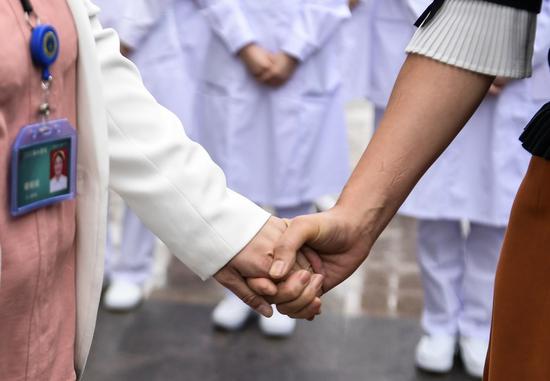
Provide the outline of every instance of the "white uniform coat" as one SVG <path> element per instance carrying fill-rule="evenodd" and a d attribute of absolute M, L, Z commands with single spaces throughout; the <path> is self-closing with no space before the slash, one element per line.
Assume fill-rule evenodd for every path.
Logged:
<path fill-rule="evenodd" d="M 209 35 L 204 30 L 208 30 L 196 4 L 190 0 L 98 0 L 98 4 L 102 9 L 102 22 L 118 31 L 121 41 L 134 50 L 131 59 L 138 67 L 145 85 L 158 101 L 173 112 L 183 121 L 187 134 L 195 124 L 193 109 L 197 80 L 196 71 L 201 67 Z"/>
<path fill-rule="evenodd" d="M 72 12 L 78 35 L 77 88 L 77 114 L 79 146 L 77 162 L 77 234 L 76 263 L 77 321 L 75 347 L 75 367 L 80 380 L 87 359 L 94 331 L 102 286 L 107 215 L 108 187 L 120 194 L 147 226 L 166 243 L 170 250 L 202 278 L 209 277 L 222 267 L 254 237 L 269 218 L 267 213 L 241 196 L 227 189 L 224 175 L 200 146 L 187 138 L 180 122 L 175 116 L 156 102 L 146 90 L 134 65 L 120 55 L 118 38 L 113 30 L 102 29 L 97 17 L 99 9 L 88 0 L 67 0 Z"/>
<path fill-rule="evenodd" d="M 197 100 L 197 113 L 200 127 L 193 136 L 205 147 L 226 173 L 230 186 L 258 203 L 280 207 L 291 206 L 311 201 L 322 195 L 339 193 L 348 176 L 349 164 L 344 113 L 340 90 L 342 82 L 341 25 L 351 14 L 345 0 L 200 0 L 204 9 L 204 14 L 216 35 L 211 40 L 206 59 Z M 300 63 L 292 79 L 283 87 L 274 89 L 257 84 L 235 53 L 252 41 L 274 52 L 282 50 L 299 59 Z"/>
<path fill-rule="evenodd" d="M 343 29 L 344 60 L 343 71 L 343 97 L 346 102 L 366 98 L 366 90 L 368 78 L 367 75 L 370 71 L 369 67 L 370 63 L 369 59 L 371 38 L 369 38 L 369 29 L 367 26 L 370 19 L 370 5 L 374 0 L 361 0 L 358 4 L 352 11 L 352 16 L 345 23 Z"/>
<path fill-rule="evenodd" d="M 400 210 L 401 214 L 427 219 L 465 219 L 474 222 L 497 226 L 506 226 L 513 200 L 527 167 L 530 156 L 521 146 L 518 139 L 523 129 L 539 107 L 549 99 L 550 89 L 539 88 L 540 76 L 548 75 L 546 57 L 550 36 L 548 0 L 545 7 L 539 18 L 535 59 L 535 73 L 533 78 L 509 83 L 498 97 L 488 96 L 468 124 L 418 184 Z M 413 24 L 417 16 L 410 2 L 399 0 L 374 1 L 372 8 L 372 35 L 371 70 L 368 91 L 369 97 L 379 109 L 385 107 L 400 67 L 405 58 L 404 50 L 415 30 Z M 417 12 L 423 7 L 417 7 Z"/>

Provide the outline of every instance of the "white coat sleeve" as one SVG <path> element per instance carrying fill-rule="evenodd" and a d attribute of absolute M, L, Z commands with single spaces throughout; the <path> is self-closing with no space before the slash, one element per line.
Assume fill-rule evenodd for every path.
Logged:
<path fill-rule="evenodd" d="M 173 0 L 124 0 L 119 21 L 118 19 L 116 29 L 122 42 L 133 49 L 137 49 L 139 45 L 153 29 L 162 18 L 162 17 L 173 4 Z"/>
<path fill-rule="evenodd" d="M 281 50 L 301 61 L 305 60 L 318 49 L 322 47 L 339 28 L 345 20 L 351 16 L 347 0 L 302 0 L 302 8 L 299 15 L 293 23 L 287 39 L 282 45 Z"/>
<path fill-rule="evenodd" d="M 144 87 L 136 67 L 119 53 L 119 42 L 115 30 L 102 28 L 94 11 L 97 7 L 91 5 L 89 13 L 100 66 L 109 133 L 110 187 L 123 197 L 127 203 L 146 225 L 163 241 L 174 254 L 203 279 L 213 275 L 247 245 L 268 220 L 269 214 L 245 198 L 227 188 L 224 174 L 200 145 L 191 141 L 185 134 L 182 124 L 175 115 L 157 103 Z"/>
<path fill-rule="evenodd" d="M 195 0 L 195 3 L 199 6 L 212 30 L 224 41 L 229 51 L 236 55 L 242 48 L 249 44 L 258 41 L 252 30 L 247 20 L 238 3 L 238 0 Z"/>
<path fill-rule="evenodd" d="M 541 12 L 537 18 L 537 27 L 534 51 L 533 62 L 533 67 L 536 68 L 542 65 L 548 65 L 548 53 L 550 49 L 550 0 L 544 0 Z"/>

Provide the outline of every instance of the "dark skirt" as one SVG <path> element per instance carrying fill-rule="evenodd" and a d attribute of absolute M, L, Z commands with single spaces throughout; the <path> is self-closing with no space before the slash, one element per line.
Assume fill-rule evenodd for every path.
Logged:
<path fill-rule="evenodd" d="M 492 331 L 489 351 L 486 364 L 484 381 L 550 381 L 550 102 L 535 116 L 521 137 L 524 147 L 534 155 L 514 203 L 496 276 Z"/>

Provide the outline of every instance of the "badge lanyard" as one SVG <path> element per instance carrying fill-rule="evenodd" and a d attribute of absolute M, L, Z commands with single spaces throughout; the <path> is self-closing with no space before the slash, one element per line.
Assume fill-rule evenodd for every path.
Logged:
<path fill-rule="evenodd" d="M 67 119 L 49 120 L 51 109 L 49 97 L 53 79 L 50 69 L 59 56 L 60 42 L 57 32 L 53 26 L 46 24 L 42 24 L 32 5 L 30 0 L 20 0 L 25 16 L 26 21 L 31 29 L 31 37 L 29 46 L 33 63 L 40 71 L 41 88 L 43 92 L 42 102 L 37 107 L 37 113 L 40 119 L 38 123 L 25 126 L 19 132 L 12 147 L 10 204 L 12 216 L 18 216 L 40 208 L 74 198 L 76 194 L 76 145 L 77 139 L 76 132 Z"/>

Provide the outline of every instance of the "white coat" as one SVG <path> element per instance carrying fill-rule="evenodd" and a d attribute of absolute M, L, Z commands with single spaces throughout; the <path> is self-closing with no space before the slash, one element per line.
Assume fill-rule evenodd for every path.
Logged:
<path fill-rule="evenodd" d="M 209 36 L 208 29 L 195 2 L 188 0 L 98 0 L 97 4 L 102 8 L 101 18 L 104 25 L 114 28 L 118 33 L 122 42 L 133 49 L 133 53 L 130 58 L 138 67 L 144 83 L 148 89 L 159 102 L 177 115 L 184 124 L 188 135 L 196 124 L 193 113 L 198 71 L 202 64 Z"/>
<path fill-rule="evenodd" d="M 542 42 L 550 42 L 549 16 L 548 1 L 545 1 L 545 7 L 539 18 L 535 59 L 535 77 L 510 83 L 498 97 L 487 96 L 476 113 L 455 140 L 420 181 L 400 210 L 400 214 L 427 219 L 438 219 L 465 220 L 495 226 L 506 226 L 513 200 L 527 167 L 530 156 L 521 146 L 518 139 L 523 129 L 540 106 L 550 99 L 549 88 L 536 90 L 538 82 L 537 77 L 547 73 L 547 64 L 543 64 L 548 48 L 543 47 Z M 390 95 L 391 89 L 405 57 L 404 49 L 415 31 L 413 24 L 417 15 L 412 10 L 410 3 L 402 0 L 378 1 L 373 7 L 371 68 L 369 97 L 378 108 L 384 108 Z"/>
<path fill-rule="evenodd" d="M 349 16 L 349 9 L 345 0 L 317 0 L 201 0 L 205 15 L 215 34 L 209 45 L 197 99 L 197 115 L 200 127 L 193 136 L 205 147 L 226 173 L 230 186 L 258 203 L 280 207 L 285 207 L 310 202 L 320 196 L 339 193 L 348 176 L 349 166 L 344 113 L 340 90 L 342 82 L 341 66 L 341 25 Z M 235 53 L 252 41 L 274 52 L 282 50 L 299 59 L 300 63 L 292 79 L 278 90 L 257 84 Z"/>
<path fill-rule="evenodd" d="M 158 104 L 145 89 L 134 66 L 119 54 L 119 41 L 113 30 L 103 30 L 97 19 L 99 9 L 88 0 L 67 0 L 73 15 L 78 35 L 77 88 L 78 130 L 79 148 L 77 162 L 77 249 L 76 258 L 77 326 L 75 346 L 75 365 L 79 379 L 81 378 L 92 340 L 100 298 L 103 275 L 108 192 L 109 187 L 122 196 L 146 225 L 165 242 L 173 253 L 204 279 L 211 276 L 245 246 L 257 233 L 268 219 L 268 214 L 241 196 L 227 189 L 223 173 L 211 160 L 204 149 L 187 138 L 177 117 Z"/>
<path fill-rule="evenodd" d="M 370 4 L 375 0 L 361 0 L 352 11 L 352 15 L 344 24 L 343 29 L 344 63 L 342 68 L 343 72 L 343 98 L 347 102 L 366 98 L 366 90 L 368 78 L 366 74 L 370 72 L 369 66 L 370 62 L 369 59 L 371 38 L 368 38 L 368 25 L 370 18 Z"/>

